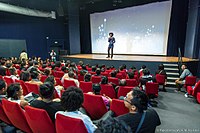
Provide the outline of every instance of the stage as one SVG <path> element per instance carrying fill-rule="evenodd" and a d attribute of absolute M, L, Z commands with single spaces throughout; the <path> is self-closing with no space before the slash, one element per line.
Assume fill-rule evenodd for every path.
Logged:
<path fill-rule="evenodd" d="M 74 55 L 64 55 L 59 58 L 62 60 L 68 60 L 78 63 L 80 60 L 84 62 L 84 64 L 96 65 L 97 64 L 104 64 L 108 66 L 114 65 L 116 67 L 121 66 L 119 65 L 126 64 L 128 69 L 129 68 L 132 66 L 135 66 L 138 70 L 142 65 L 146 65 L 152 72 L 155 72 L 157 70 L 157 66 L 160 64 L 177 64 L 178 62 L 178 57 L 162 56 L 150 56 L 129 55 L 114 55 L 114 57 L 112 59 L 108 58 L 105 57 L 108 55 L 104 54 L 78 54 Z M 190 69 L 191 67 L 193 72 L 195 72 L 197 69 L 199 60 L 197 59 L 193 59 L 184 57 L 182 58 L 183 62 L 187 64 Z"/>
<path fill-rule="evenodd" d="M 73 58 L 85 59 L 102 60 L 110 60 L 127 61 L 142 61 L 147 62 L 145 61 L 150 62 L 170 62 L 177 63 L 178 61 L 178 57 L 161 56 L 142 56 L 126 55 L 114 55 L 114 57 L 112 59 L 108 58 L 105 57 L 108 55 L 100 54 L 78 54 L 76 55 L 62 56 L 62 58 L 70 58 L 74 59 Z M 193 59 L 184 57 L 182 58 L 183 62 L 199 61 L 197 60 L 199 59 Z"/>

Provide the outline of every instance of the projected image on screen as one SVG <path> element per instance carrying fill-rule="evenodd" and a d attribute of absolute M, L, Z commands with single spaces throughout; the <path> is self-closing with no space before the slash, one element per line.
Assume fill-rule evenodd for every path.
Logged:
<path fill-rule="evenodd" d="M 92 49 L 92 53 L 107 53 L 108 43 L 108 36 L 109 32 L 113 32 L 116 40 L 114 47 L 114 54 L 134 54 L 157 55 L 166 55 L 168 35 L 170 18 L 171 10 L 171 1 L 166 1 L 164 2 L 160 2 L 143 5 L 110 11 L 99 13 L 90 14 L 91 32 Z"/>

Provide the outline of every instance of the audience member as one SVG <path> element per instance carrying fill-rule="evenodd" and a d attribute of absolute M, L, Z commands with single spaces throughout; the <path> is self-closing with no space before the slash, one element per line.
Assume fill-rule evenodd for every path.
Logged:
<path fill-rule="evenodd" d="M 90 82 L 91 80 L 91 74 L 90 73 L 86 73 L 84 76 L 84 82 Z"/>
<path fill-rule="evenodd" d="M 69 87 L 63 94 L 61 98 L 61 103 L 65 110 L 66 111 L 59 111 L 55 114 L 57 115 L 58 114 L 62 114 L 62 115 L 74 118 L 81 119 L 86 127 L 88 132 L 89 133 L 93 133 L 96 129 L 97 128 L 92 122 L 90 118 L 86 115 L 82 114 L 79 110 L 80 106 L 81 107 L 84 100 L 84 98 L 82 90 L 76 87 Z M 67 127 L 67 122 L 66 125 Z"/>
<path fill-rule="evenodd" d="M 23 80 L 25 82 L 30 80 L 30 73 L 26 71 L 22 71 L 20 74 L 20 80 Z"/>
<path fill-rule="evenodd" d="M 66 74 L 62 77 L 61 82 L 64 83 L 64 80 L 73 80 L 78 88 L 79 86 L 79 81 L 78 80 L 73 77 L 75 77 L 75 73 L 73 71 L 69 71 L 68 75 Z"/>
<path fill-rule="evenodd" d="M 0 103 L 3 98 L 7 98 L 6 91 L 7 93 L 7 85 L 5 81 L 1 79 L 0 80 Z"/>
<path fill-rule="evenodd" d="M 31 81 L 29 81 L 29 83 L 34 84 L 40 85 L 43 84 L 39 79 L 40 79 L 40 76 L 38 72 L 37 71 L 34 71 L 30 72 L 31 77 Z"/>
<path fill-rule="evenodd" d="M 130 91 L 124 99 L 124 103 L 127 108 L 129 109 L 129 113 L 117 117 L 118 120 L 120 120 L 124 121 L 127 125 L 131 127 L 133 133 L 134 132 L 153 133 L 155 132 L 156 126 L 158 126 L 161 124 L 160 119 L 158 115 L 155 110 L 151 108 L 147 109 L 148 101 L 148 99 L 145 93 L 145 92 L 142 91 L 137 87 Z M 141 126 L 139 126 L 139 123 L 141 123 Z"/>
<path fill-rule="evenodd" d="M 17 78 L 18 81 L 19 78 L 18 77 L 16 68 L 13 67 L 9 69 L 11 75 L 9 76 L 14 82 Z"/>
<path fill-rule="evenodd" d="M 46 110 L 48 114 L 53 122 L 55 121 L 55 113 L 58 111 L 64 111 L 64 109 L 61 105 L 61 103 L 56 99 L 55 101 L 54 96 L 54 88 L 53 84 L 49 82 L 45 82 L 44 84 L 40 85 L 39 90 L 39 92 L 41 99 L 35 100 L 29 104 L 33 107 L 38 108 Z"/>
<path fill-rule="evenodd" d="M 23 90 L 20 84 L 18 83 L 15 83 L 11 84 L 9 87 L 8 85 L 7 92 L 7 96 L 9 101 L 15 102 L 19 104 L 20 106 L 24 107 L 29 104 L 27 103 L 29 102 L 25 101 L 23 94 Z"/>
<path fill-rule="evenodd" d="M 180 74 L 180 78 L 175 81 L 175 82 L 177 86 L 178 87 L 176 91 L 181 91 L 181 87 L 183 86 L 185 82 L 185 78 L 188 76 L 192 76 L 192 74 L 187 67 L 187 65 L 186 64 L 182 64 L 181 68 L 183 71 L 181 75 Z"/>

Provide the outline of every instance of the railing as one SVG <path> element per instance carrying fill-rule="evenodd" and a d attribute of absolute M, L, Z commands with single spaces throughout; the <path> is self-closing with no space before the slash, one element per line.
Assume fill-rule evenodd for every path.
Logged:
<path fill-rule="evenodd" d="M 181 74 L 181 70 L 182 62 L 183 62 L 180 48 L 178 48 L 178 64 L 179 74 Z"/>

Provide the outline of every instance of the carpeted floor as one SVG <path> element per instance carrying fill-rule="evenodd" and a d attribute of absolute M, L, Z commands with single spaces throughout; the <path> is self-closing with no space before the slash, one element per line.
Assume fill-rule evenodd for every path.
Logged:
<path fill-rule="evenodd" d="M 167 133 L 176 133 L 176 132 L 180 133 L 184 132 L 185 133 L 200 133 L 200 104 L 197 103 L 195 99 L 191 98 L 187 98 L 183 95 L 186 93 L 182 92 L 177 92 L 179 93 L 174 92 L 174 88 L 166 88 L 167 90 L 167 92 L 163 92 L 161 91 L 159 92 L 159 96 L 156 100 L 158 103 L 157 107 L 154 107 L 158 114 L 159 114 L 161 121 L 161 125 L 157 127 L 156 132 L 157 133 L 162 133 L 160 132 Z"/>

